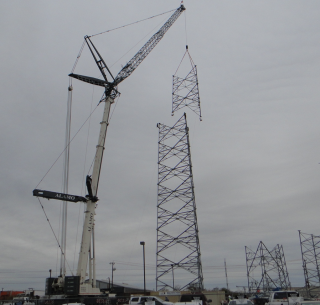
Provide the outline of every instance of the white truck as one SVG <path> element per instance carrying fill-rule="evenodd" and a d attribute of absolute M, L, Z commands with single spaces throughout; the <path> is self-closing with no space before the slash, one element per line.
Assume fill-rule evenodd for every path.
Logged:
<path fill-rule="evenodd" d="M 294 291 L 274 291 L 276 292 L 271 292 L 269 298 L 269 302 L 264 305 L 300 305 L 303 301 L 303 297 L 300 297 L 298 292 Z"/>
<path fill-rule="evenodd" d="M 129 305 L 145 305 L 146 302 L 147 304 L 148 305 L 173 305 L 173 303 L 166 301 L 165 301 L 160 298 L 153 296 L 134 296 L 130 298 Z"/>

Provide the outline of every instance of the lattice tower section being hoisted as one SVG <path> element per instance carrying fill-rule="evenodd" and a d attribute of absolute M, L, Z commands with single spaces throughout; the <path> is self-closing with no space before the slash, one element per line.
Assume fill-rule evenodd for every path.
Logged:
<path fill-rule="evenodd" d="M 157 265 L 156 280 L 157 290 L 171 289 L 174 290 L 182 290 L 189 289 L 194 290 L 203 289 L 203 279 L 200 246 L 199 240 L 194 187 L 188 129 L 185 113 L 176 123 L 172 128 L 160 123 L 156 126 L 159 128 L 158 155 L 158 191 L 157 214 Z"/>
<path fill-rule="evenodd" d="M 261 240 L 256 251 L 253 251 L 246 246 L 245 245 L 247 270 L 248 286 L 249 292 L 259 292 L 260 290 L 267 291 L 271 291 L 277 288 L 285 290 L 290 289 L 291 286 L 287 269 L 283 247 L 277 244 L 270 252 Z M 260 275 L 257 278 L 257 272 Z"/>
<path fill-rule="evenodd" d="M 174 113 L 183 108 L 186 107 L 193 111 L 194 113 L 198 115 L 201 122 L 202 120 L 198 81 L 197 68 L 192 59 L 188 49 L 188 45 L 187 44 L 185 53 L 179 65 L 177 70 L 173 76 L 172 95 L 172 117 Z M 178 76 L 177 74 L 180 68 L 181 64 L 186 56 L 187 55 L 191 64 L 191 69 L 186 76 L 182 77 Z"/>
<path fill-rule="evenodd" d="M 301 251 L 303 267 L 305 279 L 305 285 L 307 297 L 312 297 L 320 293 L 320 273 L 319 269 L 320 257 L 320 236 L 316 236 L 312 234 L 302 233 L 299 229 L 299 235 Z"/>

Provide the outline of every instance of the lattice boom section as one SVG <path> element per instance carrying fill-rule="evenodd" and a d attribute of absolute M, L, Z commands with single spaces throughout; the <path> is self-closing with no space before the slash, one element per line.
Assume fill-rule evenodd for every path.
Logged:
<path fill-rule="evenodd" d="M 158 181 L 157 227 L 157 290 L 168 288 L 181 290 L 192 287 L 203 288 L 203 281 L 200 249 L 196 211 L 192 170 L 188 131 L 185 113 L 172 128 L 162 124 L 158 124 L 159 132 Z"/>
<path fill-rule="evenodd" d="M 185 78 L 181 78 L 175 75 L 173 77 L 172 103 L 172 114 L 182 108 L 187 107 L 190 109 L 200 117 L 200 121 L 202 119 L 201 112 L 199 91 L 198 84 L 197 69 L 194 65 L 191 70 Z"/>

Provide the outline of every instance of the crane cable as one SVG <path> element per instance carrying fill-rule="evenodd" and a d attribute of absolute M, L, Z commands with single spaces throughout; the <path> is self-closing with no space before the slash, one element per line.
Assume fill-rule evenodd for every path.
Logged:
<path fill-rule="evenodd" d="M 88 117 L 80 127 L 73 137 L 71 139 L 69 143 L 68 144 L 59 155 L 57 158 L 45 174 L 39 182 L 35 188 L 37 188 L 43 180 L 47 175 L 52 168 L 54 166 L 61 156 L 77 135 L 95 111 L 99 105 L 99 103 L 90 114 Z"/>
<path fill-rule="evenodd" d="M 55 238 L 59 248 L 62 254 L 64 255 L 64 253 L 59 242 L 57 237 L 52 226 L 48 217 L 45 211 L 43 204 L 41 202 L 39 197 L 37 197 L 37 198 L 42 209 L 47 221 L 48 221 L 48 223 Z M 68 262 L 65 257 L 65 259 L 70 271 L 71 271 L 71 272 L 73 276 L 73 273 Z"/>
<path fill-rule="evenodd" d="M 184 12 L 185 20 L 185 31 L 186 47 L 186 51 L 183 56 L 177 69 L 174 75 L 176 75 L 177 71 L 178 71 L 183 60 L 186 54 L 188 53 L 190 62 L 192 67 L 192 69 L 195 65 L 188 50 L 188 42 L 187 31 L 187 27 L 186 12 Z"/>
<path fill-rule="evenodd" d="M 157 15 L 155 15 L 151 17 L 146 18 L 141 20 L 130 23 L 126 25 L 121 26 L 110 30 L 106 30 L 106 31 L 95 34 L 94 34 L 88 37 L 93 37 L 99 35 L 115 30 L 126 27 L 130 25 L 136 24 L 141 22 L 144 21 L 160 16 L 176 10 L 177 9 L 174 9 Z"/>
<path fill-rule="evenodd" d="M 99 35 L 116 30 L 129 26 L 135 24 L 160 16 L 171 12 L 175 10 L 175 9 L 169 11 L 156 15 L 150 17 L 137 21 L 121 26 L 108 30 L 95 34 L 88 36 L 89 37 L 93 37 Z M 83 50 L 86 43 L 86 40 L 84 40 L 82 44 L 79 52 L 75 62 L 71 71 L 71 73 L 73 73 L 76 67 Z"/>
<path fill-rule="evenodd" d="M 86 41 L 84 40 L 82 44 L 79 52 L 75 62 L 71 71 L 71 73 L 73 73 L 75 69 L 81 55 L 85 45 Z"/>
<path fill-rule="evenodd" d="M 187 54 L 188 54 L 190 62 L 192 68 L 194 68 L 195 65 L 190 54 L 188 49 L 188 45 L 186 45 L 186 50 L 183 56 L 177 69 L 174 74 L 175 75 L 176 75 L 180 67 L 183 60 L 186 55 Z"/>
<path fill-rule="evenodd" d="M 108 122 L 110 124 L 112 117 L 116 107 L 119 100 L 120 96 L 118 96 L 114 106 L 113 109 L 112 113 L 110 115 Z M 87 173 L 88 176 L 93 166 L 95 158 L 96 158 L 96 152 L 91 163 L 91 165 Z"/>

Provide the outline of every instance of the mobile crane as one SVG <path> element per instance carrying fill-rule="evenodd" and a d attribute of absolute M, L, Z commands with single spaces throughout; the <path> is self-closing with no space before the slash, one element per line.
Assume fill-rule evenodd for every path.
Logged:
<path fill-rule="evenodd" d="M 48 278 L 46 282 L 46 294 L 84 295 L 101 295 L 100 289 L 96 287 L 95 263 L 90 253 L 94 247 L 93 242 L 94 220 L 96 205 L 98 199 L 97 195 L 107 129 L 109 124 L 109 115 L 111 106 L 114 102 L 114 100 L 119 94 L 117 87 L 120 83 L 132 74 L 133 72 L 154 48 L 185 9 L 184 5 L 181 4 L 164 24 L 145 44 L 121 70 L 114 78 L 111 72 L 100 54 L 92 42 L 89 36 L 85 36 L 85 41 L 104 79 L 100 79 L 71 73 L 69 76 L 82 81 L 105 88 L 104 95 L 100 101 L 105 103 L 98 141 L 93 168 L 92 175 L 86 177 L 86 183 L 88 194 L 84 197 L 73 195 L 35 189 L 33 191 L 34 196 L 73 202 L 85 202 L 86 206 L 85 217 L 83 227 L 82 238 L 76 276 L 68 276 L 62 275 L 58 278 Z M 86 276 L 89 261 L 89 281 L 86 281 Z M 108 81 L 108 77 L 113 80 Z"/>

